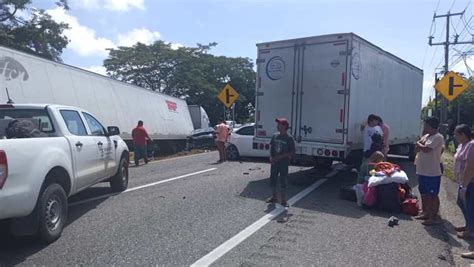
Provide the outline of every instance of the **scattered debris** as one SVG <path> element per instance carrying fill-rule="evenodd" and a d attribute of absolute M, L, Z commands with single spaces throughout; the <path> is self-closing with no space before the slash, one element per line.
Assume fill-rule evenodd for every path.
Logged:
<path fill-rule="evenodd" d="M 395 225 L 399 225 L 399 218 L 398 218 L 394 216 L 393 216 L 389 218 L 388 226 L 390 227 L 394 227 Z"/>
<path fill-rule="evenodd" d="M 183 195 L 183 199 L 186 199 L 185 195 L 184 197 Z"/>
<path fill-rule="evenodd" d="M 447 260 L 446 256 L 442 255 L 438 255 L 438 259 L 445 261 L 447 261 Z"/>
<path fill-rule="evenodd" d="M 244 172 L 243 175 L 249 175 L 249 173 L 248 172 Z"/>

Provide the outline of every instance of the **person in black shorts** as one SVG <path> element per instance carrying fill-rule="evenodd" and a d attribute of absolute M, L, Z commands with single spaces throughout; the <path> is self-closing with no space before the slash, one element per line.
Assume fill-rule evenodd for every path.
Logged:
<path fill-rule="evenodd" d="M 281 203 L 284 207 L 288 207 L 286 192 L 290 160 L 295 152 L 295 142 L 293 137 L 288 132 L 289 124 L 287 118 L 276 118 L 278 132 L 273 137 L 270 144 L 271 145 L 270 152 L 271 171 L 270 184 L 273 192 L 272 196 L 265 201 L 268 203 L 274 203 L 278 202 L 278 193 L 280 193 Z"/>

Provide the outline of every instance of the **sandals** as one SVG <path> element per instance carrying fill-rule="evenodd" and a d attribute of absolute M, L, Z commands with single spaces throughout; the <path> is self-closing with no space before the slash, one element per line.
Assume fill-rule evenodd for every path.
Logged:
<path fill-rule="evenodd" d="M 272 203 L 276 203 L 277 201 L 277 199 L 273 197 L 270 197 L 266 199 L 265 202 L 271 204 Z"/>
<path fill-rule="evenodd" d="M 474 259 L 474 252 L 468 252 L 466 253 L 461 253 L 461 257 L 464 258 L 470 259 Z"/>
<path fill-rule="evenodd" d="M 429 219 L 426 215 L 422 214 L 412 217 L 417 220 L 427 220 Z"/>
<path fill-rule="evenodd" d="M 463 239 L 470 239 L 474 238 L 474 233 L 465 231 L 457 233 L 457 237 Z"/>
<path fill-rule="evenodd" d="M 455 231 L 458 232 L 462 232 L 466 231 L 467 227 L 465 226 L 461 226 L 457 227 L 454 227 Z"/>

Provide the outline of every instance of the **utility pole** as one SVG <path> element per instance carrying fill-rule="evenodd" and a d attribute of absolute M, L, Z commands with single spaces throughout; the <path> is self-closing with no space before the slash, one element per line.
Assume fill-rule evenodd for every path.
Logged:
<path fill-rule="evenodd" d="M 440 114 L 439 115 L 438 103 L 439 95 L 436 89 L 435 92 L 435 108 L 434 112 L 435 116 L 439 118 Z M 438 72 L 435 72 L 435 86 L 439 80 L 438 76 Z"/>
<path fill-rule="evenodd" d="M 459 35 L 455 35 L 454 42 L 450 42 L 450 18 L 453 16 L 464 16 L 464 11 L 457 13 L 452 13 L 448 12 L 447 14 L 441 15 L 436 15 L 435 13 L 433 19 L 441 18 L 446 17 L 446 38 L 445 42 L 437 43 L 433 43 L 432 41 L 434 37 L 429 35 L 429 45 L 432 46 L 439 45 L 443 45 L 445 49 L 445 57 L 444 74 L 447 74 L 449 70 L 449 45 L 466 44 L 474 44 L 474 40 L 468 41 L 464 41 L 460 42 L 458 41 Z M 446 98 L 442 98 L 441 109 L 441 114 L 440 119 L 443 124 L 447 119 L 447 110 L 448 102 Z"/>

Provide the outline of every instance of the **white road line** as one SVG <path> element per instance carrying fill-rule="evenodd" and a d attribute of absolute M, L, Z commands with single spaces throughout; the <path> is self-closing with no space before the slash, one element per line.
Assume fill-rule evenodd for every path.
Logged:
<path fill-rule="evenodd" d="M 208 169 L 183 175 L 156 182 L 139 186 L 131 188 L 128 189 L 120 193 L 113 193 L 107 194 L 92 198 L 68 204 L 70 205 L 68 206 L 73 206 L 78 205 L 97 200 L 120 194 L 126 193 L 145 188 L 173 181 L 181 179 L 200 174 L 212 171 L 217 170 L 217 168 L 212 168 Z"/>
<path fill-rule="evenodd" d="M 149 165 L 150 164 L 155 164 L 170 161 L 181 159 L 185 159 L 188 158 L 201 156 L 216 152 L 217 151 L 211 151 L 207 152 L 204 152 L 191 155 L 182 156 L 178 156 L 169 158 L 161 159 L 150 161 Z M 129 162 L 132 164 L 134 164 L 134 162 L 132 161 Z"/>
<path fill-rule="evenodd" d="M 281 214 L 285 211 L 285 208 L 279 205 L 274 210 L 243 230 L 239 233 L 219 246 L 208 254 L 203 257 L 191 265 L 191 267 L 209 266 L 249 237 Z M 310 186 L 291 198 L 288 202 L 291 206 L 295 204 L 300 200 L 306 196 L 311 192 L 328 180 L 326 179 L 321 179 L 314 183 Z"/>

